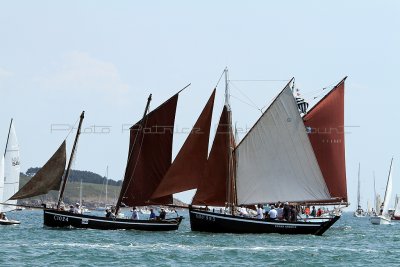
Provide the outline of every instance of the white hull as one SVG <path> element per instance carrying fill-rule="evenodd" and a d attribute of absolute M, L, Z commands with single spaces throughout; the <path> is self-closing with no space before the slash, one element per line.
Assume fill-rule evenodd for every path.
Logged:
<path fill-rule="evenodd" d="M 363 213 L 359 213 L 355 212 L 354 215 L 354 217 L 360 218 L 365 217 L 367 216 Z"/>
<path fill-rule="evenodd" d="M 370 219 L 371 223 L 375 225 L 387 225 L 391 223 L 391 219 L 381 215 L 379 216 L 372 216 Z"/>

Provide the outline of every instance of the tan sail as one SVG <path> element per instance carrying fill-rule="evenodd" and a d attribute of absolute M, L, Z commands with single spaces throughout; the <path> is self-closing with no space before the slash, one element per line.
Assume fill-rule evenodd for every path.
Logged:
<path fill-rule="evenodd" d="M 47 162 L 34 176 L 31 180 L 27 183 L 15 194 L 10 198 L 12 200 L 23 199 L 45 194 L 52 190 L 59 190 L 61 185 L 62 177 L 64 173 L 66 164 L 66 143 L 65 140 L 54 154 Z"/>
<path fill-rule="evenodd" d="M 215 88 L 193 128 L 170 168 L 153 194 L 151 198 L 157 198 L 184 191 L 197 188 L 198 185 L 204 173 L 204 169 L 207 161 L 209 140 L 212 115 L 215 95 Z"/>

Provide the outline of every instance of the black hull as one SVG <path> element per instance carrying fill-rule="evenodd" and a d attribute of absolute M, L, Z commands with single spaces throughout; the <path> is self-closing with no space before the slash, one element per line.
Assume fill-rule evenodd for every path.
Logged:
<path fill-rule="evenodd" d="M 268 233 L 289 234 L 294 235 L 298 234 L 321 235 L 333 225 L 341 216 L 337 216 L 330 218 L 328 218 L 322 222 L 302 222 L 304 221 L 294 222 L 277 221 L 267 220 L 260 220 L 256 219 L 209 212 L 191 208 L 189 209 L 191 229 L 193 231 L 220 233 Z"/>
<path fill-rule="evenodd" d="M 183 218 L 184 217 L 178 217 L 173 219 L 159 220 L 139 220 L 121 219 L 117 219 L 81 214 L 75 214 L 65 211 L 61 211 L 49 209 L 44 209 L 44 225 L 48 227 L 65 227 L 84 228 L 106 230 L 132 230 L 155 231 L 170 231 L 177 230 Z"/>

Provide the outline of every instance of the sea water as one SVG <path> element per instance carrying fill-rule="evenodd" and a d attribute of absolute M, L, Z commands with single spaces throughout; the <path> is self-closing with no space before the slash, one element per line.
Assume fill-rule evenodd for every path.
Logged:
<path fill-rule="evenodd" d="M 21 225 L 9 226 L 0 226 L 1 239 L 0 254 L 0 266 L 142 266 L 264 266 L 268 265 L 277 266 L 400 266 L 400 223 L 377 226 L 370 223 L 368 218 L 355 218 L 349 213 L 344 213 L 341 219 L 322 236 L 294 236 L 274 234 L 219 234 L 192 232 L 187 212 L 181 212 L 185 218 L 178 231 L 162 232 L 86 230 L 82 229 L 51 229 L 43 226 L 43 211 L 8 212 L 8 218 L 22 221 Z M 140 215 L 144 218 L 149 215 Z"/>

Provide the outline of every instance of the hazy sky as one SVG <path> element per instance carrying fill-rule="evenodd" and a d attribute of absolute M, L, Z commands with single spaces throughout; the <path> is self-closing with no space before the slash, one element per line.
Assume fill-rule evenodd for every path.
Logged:
<path fill-rule="evenodd" d="M 122 129 L 139 120 L 143 112 L 148 94 L 153 93 L 152 109 L 190 82 L 192 86 L 180 95 L 175 126 L 184 131 L 192 126 L 216 84 L 225 66 L 229 67 L 231 80 L 277 80 L 258 82 L 232 82 L 232 104 L 234 120 L 240 128 L 251 127 L 261 113 L 256 109 L 266 106 L 292 76 L 296 78 L 296 83 L 306 99 L 314 104 L 326 91 L 321 88 L 332 86 L 346 76 L 346 122 L 348 132 L 346 138 L 347 175 L 350 200 L 355 207 L 358 163 L 362 165 L 362 198 L 364 208 L 367 200 L 373 201 L 372 171 L 376 171 L 377 189 L 383 196 L 391 156 L 395 157 L 394 168 L 394 193 L 400 193 L 399 129 L 398 108 L 400 96 L 399 84 L 400 58 L 400 1 L 154 1 L 1 1 L 0 6 L 0 97 L 1 101 L 0 132 L 0 149 L 4 149 L 10 118 L 14 118 L 21 149 L 21 171 L 33 166 L 42 166 L 56 150 L 68 133 L 67 128 L 76 122 L 82 110 L 86 111 L 84 126 L 88 132 L 81 137 L 74 168 L 104 174 L 108 164 L 111 178 L 117 180 L 123 178 L 128 146 L 128 133 Z M 219 86 L 213 120 L 216 124 L 223 104 L 223 86 Z M 178 134 L 174 141 L 174 154 L 178 151 L 186 135 Z M 192 192 L 177 196 L 188 203 L 191 199 Z M 69 150 L 73 139 L 69 136 Z"/>

